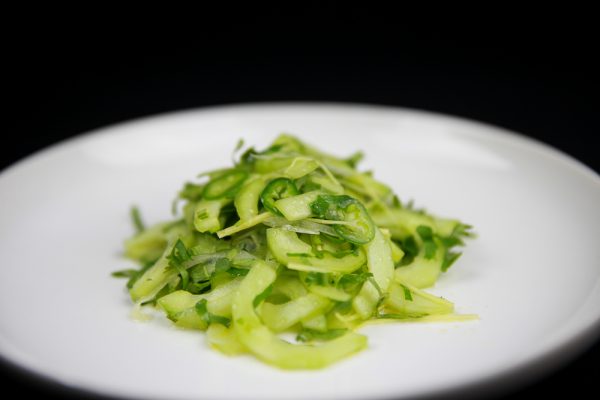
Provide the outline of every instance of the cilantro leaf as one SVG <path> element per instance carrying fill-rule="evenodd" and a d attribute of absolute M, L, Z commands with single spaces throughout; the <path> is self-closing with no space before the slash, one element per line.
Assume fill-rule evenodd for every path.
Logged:
<path fill-rule="evenodd" d="M 361 285 L 367 280 L 373 276 L 373 274 L 369 272 L 362 272 L 356 273 L 346 274 L 341 277 L 338 282 L 338 286 L 339 286 L 345 290 L 351 291 Z"/>
<path fill-rule="evenodd" d="M 173 248 L 171 252 L 167 257 L 169 261 L 168 265 L 176 269 L 177 269 L 182 281 L 182 288 L 185 289 L 187 288 L 189 280 L 189 274 L 184 264 L 185 262 L 190 260 L 191 256 L 182 240 L 178 239 Z"/>
<path fill-rule="evenodd" d="M 409 288 L 404 285 L 401 284 L 400 286 L 402 287 L 405 300 L 409 301 L 413 301 L 412 293 L 411 292 Z"/>
<path fill-rule="evenodd" d="M 420 225 L 415 229 L 423 241 L 424 251 L 424 256 L 426 259 L 430 259 L 434 258 L 437 250 L 438 245 L 435 243 L 433 231 L 430 226 Z"/>
<path fill-rule="evenodd" d="M 261 293 L 254 298 L 253 302 L 253 306 L 256 307 L 270 296 L 271 293 L 273 288 L 273 284 L 271 284 Z"/>
<path fill-rule="evenodd" d="M 446 250 L 442 264 L 441 268 L 442 272 L 446 272 L 462 254 L 463 253 L 457 252 L 452 252 L 448 250 Z"/>
<path fill-rule="evenodd" d="M 130 278 L 139 272 L 137 271 L 139 270 L 129 269 L 125 269 L 123 270 L 115 271 L 111 273 L 111 276 L 118 278 Z"/>
<path fill-rule="evenodd" d="M 230 327 L 231 321 L 229 318 L 213 314 L 208 311 L 207 306 L 207 299 L 202 299 L 195 304 L 195 311 L 206 324 L 209 325 L 213 323 L 223 324 L 226 327 Z"/>
<path fill-rule="evenodd" d="M 322 285 L 320 286 L 326 285 L 327 281 L 327 277 L 324 273 L 314 272 L 308 272 L 306 275 L 304 280 L 306 284 L 311 285 Z"/>
<path fill-rule="evenodd" d="M 230 267 L 228 270 L 227 268 L 227 272 L 233 276 L 245 276 L 248 274 L 249 270 L 249 269 L 244 268 Z"/>
<path fill-rule="evenodd" d="M 136 234 L 138 234 L 146 230 L 145 225 L 142 220 L 140 212 L 137 206 L 133 206 L 130 211 L 130 214 L 134 228 L 135 228 Z"/>

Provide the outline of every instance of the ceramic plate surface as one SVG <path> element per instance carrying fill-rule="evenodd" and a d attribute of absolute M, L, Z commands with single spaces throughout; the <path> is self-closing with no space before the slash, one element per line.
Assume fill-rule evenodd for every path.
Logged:
<path fill-rule="evenodd" d="M 16 164 L 0 174 L 0 354 L 6 360 L 29 371 L 71 387 L 119 397 L 188 399 L 395 398 L 441 393 L 518 376 L 531 376 L 564 359 L 595 337 L 600 317 L 600 179 L 595 173 L 556 150 L 507 131 L 477 123 L 429 113 L 381 107 L 326 104 L 272 104 L 215 108 L 166 115 L 114 126 L 55 145 Z M 111 277 L 111 272 L 131 265 L 120 257 L 123 240 L 132 233 L 128 215 L 130 205 L 138 204 L 148 223 L 170 218 L 170 204 L 183 182 L 208 169 L 230 165 L 231 151 L 240 137 L 248 144 L 261 148 L 284 130 L 337 155 L 349 155 L 360 148 L 366 155 L 362 168 L 375 170 L 375 177 L 391 185 L 403 200 L 415 199 L 415 204 L 439 215 L 456 217 L 473 225 L 479 237 L 469 243 L 463 256 L 430 292 L 454 300 L 458 312 L 479 314 L 481 320 L 456 323 L 403 323 L 367 326 L 360 331 L 369 337 L 369 349 L 322 371 L 288 372 L 275 369 L 246 356 L 229 358 L 208 348 L 202 333 L 176 330 L 163 317 L 142 323 L 129 318 L 131 306 L 122 281 Z"/>

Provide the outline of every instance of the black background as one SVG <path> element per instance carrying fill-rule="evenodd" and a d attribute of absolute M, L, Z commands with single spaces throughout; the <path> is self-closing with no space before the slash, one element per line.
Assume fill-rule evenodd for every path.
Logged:
<path fill-rule="evenodd" d="M 1 169 L 45 146 L 95 128 L 146 115 L 187 108 L 255 101 L 333 101 L 381 104 L 425 109 L 471 118 L 514 130 L 556 147 L 600 172 L 597 140 L 599 136 L 597 62 L 595 58 L 597 33 L 583 12 L 549 17 L 538 13 L 523 17 L 515 9 L 510 16 L 499 15 L 493 10 L 462 22 L 448 18 L 444 23 L 427 18 L 427 14 L 369 13 L 360 8 L 330 7 L 324 11 L 318 7 L 311 9 L 246 15 L 241 21 L 224 19 L 208 26 L 213 14 L 199 13 L 190 21 L 180 21 L 165 15 L 163 20 L 150 20 L 130 29 L 122 29 L 133 20 L 116 21 L 90 12 L 67 22 L 48 22 L 42 15 L 4 31 L 4 98 L 9 105 L 4 119 L 0 163 Z M 599 344 L 557 372 L 508 395 L 510 399 L 544 395 L 575 388 L 584 393 L 595 388 L 600 363 Z M 5 365 L 0 374 L 2 390 L 16 388 L 19 392 L 61 397 L 70 395 L 51 386 L 41 386 Z"/>

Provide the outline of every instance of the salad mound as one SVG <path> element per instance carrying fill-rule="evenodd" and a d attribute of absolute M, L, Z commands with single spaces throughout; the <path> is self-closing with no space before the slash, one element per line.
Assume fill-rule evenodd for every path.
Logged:
<path fill-rule="evenodd" d="M 322 152 L 290 135 L 282 134 L 265 150 L 246 149 L 232 167 L 200 174 L 200 183 L 185 183 L 173 205 L 174 220 L 145 227 L 136 208 L 131 211 L 136 234 L 125 242 L 125 256 L 139 264 L 139 268 L 115 272 L 115 276 L 128 278 L 127 287 L 134 305 L 159 307 L 177 327 L 205 331 L 210 346 L 228 355 L 251 354 L 268 364 L 287 369 L 314 369 L 324 367 L 367 347 L 367 338 L 354 330 L 372 320 L 457 319 L 453 303 L 422 290 L 431 286 L 461 255 L 455 248 L 464 245 L 463 239 L 471 236 L 471 227 L 455 219 L 443 219 L 413 208 L 412 203 L 402 203 L 388 186 L 376 180 L 370 172 L 361 172 L 356 168 L 362 153 L 343 159 Z M 294 334 L 295 340 L 284 340 L 281 335 Z M 244 145 L 240 140 L 236 152 Z"/>

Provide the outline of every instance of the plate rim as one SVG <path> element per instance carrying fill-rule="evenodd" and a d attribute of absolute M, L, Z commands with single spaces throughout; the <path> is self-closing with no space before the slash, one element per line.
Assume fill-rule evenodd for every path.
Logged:
<path fill-rule="evenodd" d="M 347 112 L 358 111 L 379 112 L 390 115 L 401 113 L 415 115 L 420 118 L 429 118 L 472 126 L 483 130 L 477 135 L 484 135 L 533 150 L 540 156 L 546 157 L 584 178 L 592 184 L 600 185 L 600 174 L 586 164 L 562 150 L 543 141 L 509 129 L 486 122 L 459 116 L 422 109 L 369 103 L 348 102 L 296 101 L 282 101 L 280 102 L 249 102 L 189 108 L 149 115 L 113 123 L 74 135 L 32 152 L 0 170 L 0 186 L 6 176 L 17 172 L 20 168 L 41 157 L 49 156 L 57 149 L 92 139 L 97 136 L 118 135 L 121 129 L 143 124 L 151 124 L 159 120 L 166 121 L 218 113 L 254 112 L 266 109 L 295 110 L 302 112 Z M 500 382 L 511 381 L 503 391 L 511 390 L 546 374 L 578 356 L 600 338 L 600 310 L 592 319 L 578 329 L 575 334 L 561 339 L 551 348 L 512 367 L 501 370 L 487 378 L 469 381 L 446 388 L 440 388 L 424 391 L 419 396 L 438 396 L 442 394 L 452 396 L 477 392 L 485 393 Z M 8 366 L 12 373 L 33 379 L 44 386 L 79 394 L 99 395 L 105 398 L 113 398 L 111 394 L 77 386 L 69 386 L 48 374 L 28 368 L 0 351 L 0 366 Z M 384 398 L 397 398 L 393 394 Z"/>

